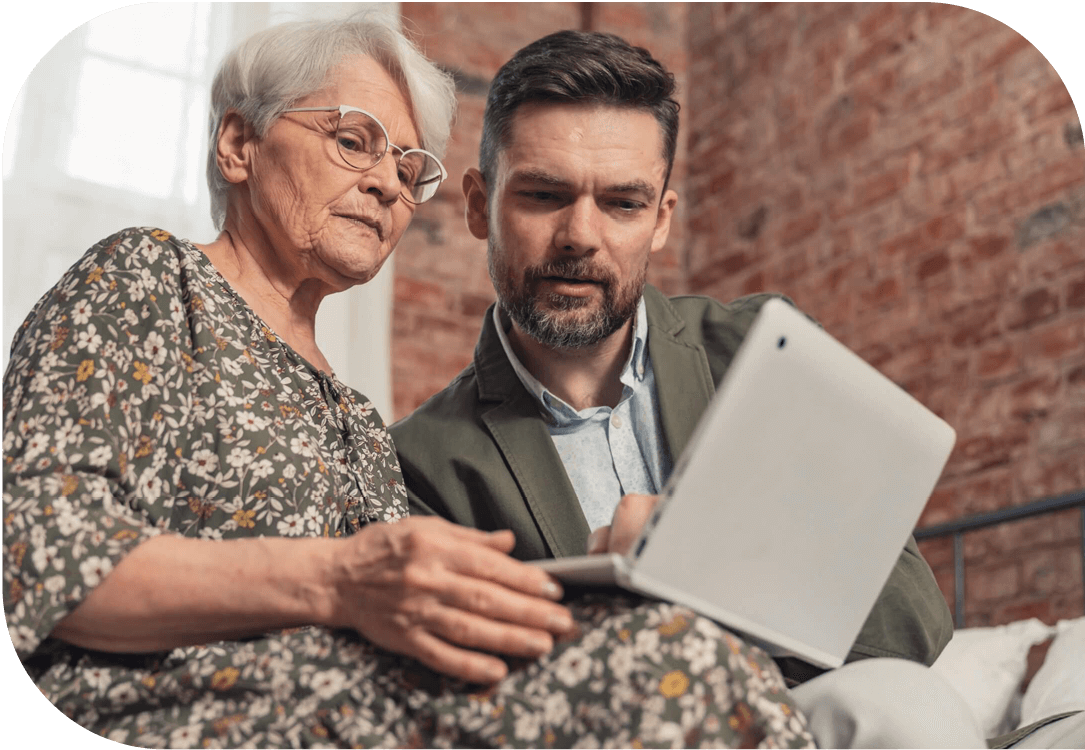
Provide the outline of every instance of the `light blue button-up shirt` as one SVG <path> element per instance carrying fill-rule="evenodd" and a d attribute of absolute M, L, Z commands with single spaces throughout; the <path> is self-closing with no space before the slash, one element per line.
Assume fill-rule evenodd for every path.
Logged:
<path fill-rule="evenodd" d="M 555 446 L 562 460 L 591 530 L 610 524 L 617 504 L 624 494 L 658 494 L 672 469 L 672 461 L 663 438 L 654 375 L 647 347 L 648 330 L 645 303 L 642 297 L 635 318 L 633 347 L 620 377 L 623 388 L 621 399 L 615 407 L 597 406 L 578 411 L 552 393 L 527 371 L 512 350 L 496 306 L 493 313 L 498 335 L 507 357 L 524 386 L 537 400 Z"/>

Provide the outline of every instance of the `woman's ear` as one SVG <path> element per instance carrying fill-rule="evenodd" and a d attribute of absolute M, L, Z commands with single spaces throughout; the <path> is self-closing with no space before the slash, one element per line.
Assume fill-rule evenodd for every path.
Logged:
<path fill-rule="evenodd" d="M 465 216 L 467 225 L 472 235 L 477 239 L 487 239 L 489 234 L 488 225 L 488 194 L 484 176 L 475 168 L 469 168 L 464 174 L 462 181 L 462 188 L 466 201 Z"/>
<path fill-rule="evenodd" d="M 224 116 L 218 131 L 216 147 L 216 155 L 218 167 L 224 178 L 229 182 L 235 184 L 246 181 L 250 175 L 250 162 L 251 152 L 247 145 L 254 139 L 255 133 L 254 129 L 244 121 L 240 114 L 233 110 L 228 110 Z"/>

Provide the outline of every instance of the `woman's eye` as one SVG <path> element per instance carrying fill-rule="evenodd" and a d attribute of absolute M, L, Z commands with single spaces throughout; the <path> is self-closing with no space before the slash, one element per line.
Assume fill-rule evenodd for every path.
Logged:
<path fill-rule="evenodd" d="M 353 152 L 360 152 L 363 150 L 359 141 L 352 138 L 340 135 L 338 141 L 340 148 Z"/>

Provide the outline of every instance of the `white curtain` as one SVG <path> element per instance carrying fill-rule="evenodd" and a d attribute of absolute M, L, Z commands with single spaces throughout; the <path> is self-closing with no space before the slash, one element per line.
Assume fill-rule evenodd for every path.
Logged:
<path fill-rule="evenodd" d="M 398 18 L 398 3 L 300 3 L 147 3 L 120 8 L 96 17 L 61 40 L 35 67 L 20 92 L 8 122 L 4 145 L 3 180 L 3 365 L 6 369 L 12 337 L 32 306 L 91 245 L 127 226 L 157 226 L 199 243 L 215 239 L 204 175 L 209 87 L 219 61 L 233 45 L 262 28 L 289 20 L 340 17 L 367 7 Z M 392 260 L 371 283 L 325 299 L 318 318 L 318 341 L 340 378 L 370 397 L 384 416 L 391 417 L 390 342 Z"/>

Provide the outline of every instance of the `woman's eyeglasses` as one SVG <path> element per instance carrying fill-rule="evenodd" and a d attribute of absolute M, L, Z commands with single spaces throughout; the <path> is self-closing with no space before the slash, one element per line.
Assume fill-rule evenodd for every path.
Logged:
<path fill-rule="evenodd" d="M 339 111 L 339 118 L 335 139 L 339 155 L 349 166 L 361 170 L 367 170 L 379 164 L 389 150 L 395 150 L 398 176 L 401 184 L 401 197 L 413 204 L 421 204 L 433 196 L 439 186 L 447 177 L 446 169 L 433 154 L 421 149 L 403 149 L 390 143 L 386 129 L 376 117 L 361 109 L 346 105 L 320 107 L 310 107 L 286 109 L 282 113 L 299 112 Z"/>

